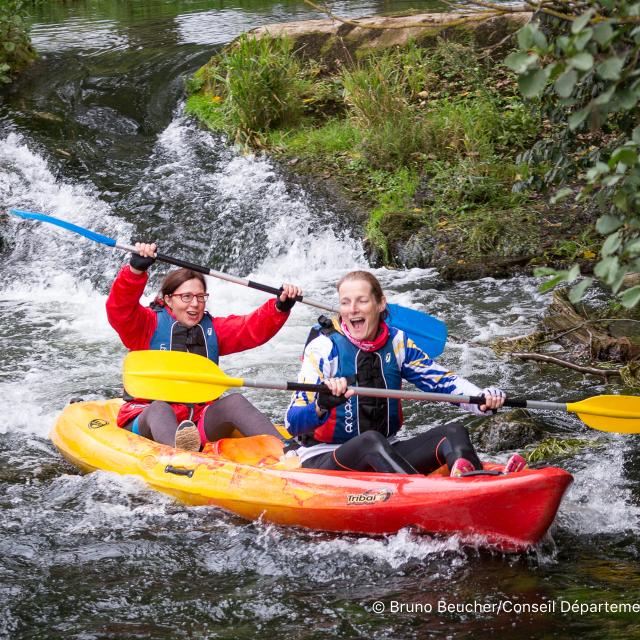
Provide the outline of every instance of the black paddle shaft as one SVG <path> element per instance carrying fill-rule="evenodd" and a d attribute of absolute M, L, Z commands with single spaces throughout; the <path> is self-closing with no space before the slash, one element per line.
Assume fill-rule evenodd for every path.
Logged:
<path fill-rule="evenodd" d="M 220 273 L 188 261 L 163 254 L 157 252 L 156 259 L 162 262 L 185 268 L 207 275 L 211 275 L 215 277 L 220 277 Z M 224 279 L 258 290 L 277 296 L 283 293 L 283 287 L 278 288 L 244 279 L 226 276 Z M 296 301 L 300 302 L 303 301 L 303 296 L 296 296 Z"/>

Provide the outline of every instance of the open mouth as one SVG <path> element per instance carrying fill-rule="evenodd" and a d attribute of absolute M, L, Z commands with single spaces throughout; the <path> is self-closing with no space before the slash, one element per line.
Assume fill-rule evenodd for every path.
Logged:
<path fill-rule="evenodd" d="M 358 318 L 351 318 L 349 321 L 354 330 L 358 330 L 364 327 L 365 322 L 364 318 L 356 317 Z"/>

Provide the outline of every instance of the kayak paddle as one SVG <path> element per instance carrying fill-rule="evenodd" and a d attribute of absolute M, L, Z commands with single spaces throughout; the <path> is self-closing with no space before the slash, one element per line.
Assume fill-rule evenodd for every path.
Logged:
<path fill-rule="evenodd" d="M 249 387 L 293 391 L 328 392 L 326 385 L 230 377 L 210 360 L 202 356 L 184 352 L 155 350 L 157 351 L 132 351 L 125 357 L 123 370 L 124 386 L 127 392 L 134 397 L 180 403 L 194 403 L 207 402 L 218 397 L 231 387 Z M 640 396 L 602 395 L 571 403 L 565 403 L 507 398 L 503 406 L 575 413 L 587 426 L 604 431 L 624 433 L 640 433 Z M 363 387 L 349 387 L 355 395 L 375 397 L 482 405 L 485 401 L 484 396 L 469 396 Z"/>
<path fill-rule="evenodd" d="M 447 328 L 444 322 L 425 313 L 395 304 L 388 304 L 387 308 L 390 314 L 390 324 L 403 331 L 426 353 L 433 359 L 443 352 L 447 337 Z M 31 219 L 49 223 L 83 236 L 98 243 L 132 253 L 138 254 L 134 246 L 118 243 L 113 239 L 98 233 L 49 215 L 10 208 L 9 213 L 25 219 Z M 185 268 L 220 279 L 278 296 L 282 293 L 281 289 L 234 276 L 189 262 L 181 259 L 157 253 L 155 258 L 162 262 Z M 296 300 L 305 304 L 337 314 L 339 310 L 320 301 L 298 295 Z"/>

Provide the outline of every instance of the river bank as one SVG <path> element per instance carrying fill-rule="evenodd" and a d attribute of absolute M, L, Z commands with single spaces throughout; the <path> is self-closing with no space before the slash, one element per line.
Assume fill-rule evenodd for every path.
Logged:
<path fill-rule="evenodd" d="M 526 164 L 526 154 L 555 126 L 541 117 L 533 103 L 521 100 L 513 74 L 502 64 L 511 36 L 526 18 L 496 21 L 481 28 L 435 29 L 442 14 L 425 14 L 417 16 L 367 19 L 390 29 L 367 29 L 328 20 L 262 26 L 239 39 L 214 56 L 191 80 L 187 110 L 210 128 L 223 132 L 248 148 L 262 150 L 278 160 L 289 171 L 315 181 L 335 196 L 338 210 L 353 210 L 351 221 L 360 226 L 369 259 L 376 265 L 437 268 L 446 281 L 529 273 L 539 266 L 564 268 L 578 261 L 587 273 L 595 256 L 598 238 L 594 228 L 597 212 L 583 205 L 550 204 L 547 195 L 536 190 L 542 172 L 551 170 L 552 162 L 533 170 Z M 237 93 L 245 103 L 268 105 L 272 112 L 263 122 L 244 118 Z M 231 69 L 252 68 L 230 86 Z M 262 45 L 250 45 L 254 37 L 262 40 Z"/>

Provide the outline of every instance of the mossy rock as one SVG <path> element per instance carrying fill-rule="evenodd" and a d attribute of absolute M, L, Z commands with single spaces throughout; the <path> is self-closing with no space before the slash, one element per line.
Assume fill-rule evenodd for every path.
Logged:
<path fill-rule="evenodd" d="M 525 410 L 516 408 L 516 410 L 504 413 L 499 413 L 488 419 L 482 419 L 476 423 L 475 420 L 470 426 L 471 438 L 474 446 L 485 452 L 492 454 L 504 451 L 521 450 L 544 437 L 545 429 Z"/>

